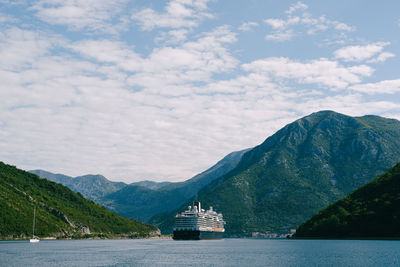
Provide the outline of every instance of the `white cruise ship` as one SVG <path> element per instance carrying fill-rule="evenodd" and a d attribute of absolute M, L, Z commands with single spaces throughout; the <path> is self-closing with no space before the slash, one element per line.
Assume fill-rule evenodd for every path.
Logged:
<path fill-rule="evenodd" d="M 196 201 L 193 203 L 193 207 L 189 206 L 187 210 L 175 216 L 175 226 L 173 230 L 173 239 L 178 240 L 189 240 L 212 239 L 221 239 L 225 231 L 224 226 L 225 222 L 221 213 L 217 213 L 211 206 L 206 212 L 203 208 L 202 210 L 200 202 Z"/>

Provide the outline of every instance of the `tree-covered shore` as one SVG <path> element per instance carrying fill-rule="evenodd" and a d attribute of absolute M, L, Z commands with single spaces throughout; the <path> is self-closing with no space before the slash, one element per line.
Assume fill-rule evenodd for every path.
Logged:
<path fill-rule="evenodd" d="M 63 185 L 52 182 L 12 166 L 0 162 L 0 239 L 4 240 L 17 239 L 26 239 L 32 236 L 32 228 L 34 208 L 36 207 L 36 220 L 35 235 L 39 237 L 72 238 L 144 238 L 160 235 L 157 227 L 131 219 L 123 217 L 85 198 L 79 193 L 75 193 Z"/>

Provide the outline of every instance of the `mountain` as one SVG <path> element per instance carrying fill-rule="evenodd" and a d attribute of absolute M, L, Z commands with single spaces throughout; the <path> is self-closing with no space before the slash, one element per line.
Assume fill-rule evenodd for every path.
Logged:
<path fill-rule="evenodd" d="M 158 229 L 151 225 L 139 222 L 135 220 L 122 217 L 84 198 L 81 194 L 73 192 L 65 186 L 43 179 L 36 175 L 16 168 L 0 161 L 0 239 L 28 238 L 32 233 L 32 220 L 34 207 L 36 207 L 36 221 L 35 234 L 40 237 L 48 236 L 81 238 L 79 237 L 114 236 L 135 237 L 153 235 L 157 233 Z"/>
<path fill-rule="evenodd" d="M 157 190 L 163 187 L 172 183 L 173 182 L 166 182 L 168 181 L 162 182 L 158 182 L 146 180 L 142 181 L 136 182 L 129 184 L 132 186 L 139 186 L 154 190 Z"/>
<path fill-rule="evenodd" d="M 244 154 L 237 166 L 222 177 L 216 179 L 199 191 L 197 198 L 204 207 L 213 206 L 218 212 L 222 212 L 227 223 L 226 230 L 228 235 L 245 235 L 257 231 L 286 232 L 290 229 L 295 228 L 318 211 L 368 182 L 400 161 L 400 121 L 374 116 L 352 117 L 330 111 L 321 111 L 307 116 L 287 125 L 259 145 Z M 150 221 L 157 224 L 162 232 L 170 232 L 173 224 L 173 216 L 191 203 L 187 202 L 179 209 L 170 213 L 159 214 Z"/>
<path fill-rule="evenodd" d="M 345 198 L 340 200 L 324 209 L 300 226 L 295 233 L 296 238 L 400 238 L 400 209 L 400 163 L 384 174 L 358 189 Z"/>
<path fill-rule="evenodd" d="M 84 197 L 94 201 L 98 202 L 100 198 L 106 195 L 119 190 L 128 185 L 122 182 L 114 182 L 110 181 L 101 175 L 87 175 L 75 177 L 75 178 L 61 174 L 56 174 L 42 170 L 32 170 L 28 172 L 30 172 L 54 182 L 62 184 L 70 189 L 75 192 L 80 192 Z"/>
<path fill-rule="evenodd" d="M 124 216 L 147 222 L 150 218 L 159 213 L 169 212 L 178 208 L 184 203 L 196 195 L 199 190 L 215 179 L 225 174 L 234 168 L 238 163 L 243 155 L 248 150 L 244 150 L 231 153 L 207 170 L 186 181 L 177 183 L 170 183 L 156 189 L 152 189 L 147 186 L 141 186 L 133 184 L 122 188 L 118 191 L 109 194 L 101 198 L 99 202 L 111 210 L 115 211 Z"/>

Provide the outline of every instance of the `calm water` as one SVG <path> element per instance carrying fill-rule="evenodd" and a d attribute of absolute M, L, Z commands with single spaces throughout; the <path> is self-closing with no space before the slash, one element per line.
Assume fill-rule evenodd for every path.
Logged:
<path fill-rule="evenodd" d="M 31 244 L 26 241 L 0 241 L 0 266 L 140 266 L 400 266 L 400 241 L 360 241 L 348 240 L 344 241 L 332 240 L 263 240 L 241 239 L 227 239 L 215 241 L 184 241 L 162 240 L 67 240 L 41 241 L 37 244 Z"/>

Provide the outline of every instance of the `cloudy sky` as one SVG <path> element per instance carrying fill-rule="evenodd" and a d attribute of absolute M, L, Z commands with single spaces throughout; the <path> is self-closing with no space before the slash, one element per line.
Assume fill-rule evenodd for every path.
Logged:
<path fill-rule="evenodd" d="M 316 111 L 328 109 L 354 116 L 373 114 L 400 119 L 400 1 L 386 1 L 361 0 L 291 1 L 259 0 L 234 1 L 218 0 L 182 0 L 160 1 L 114 0 L 0 0 L 0 160 L 24 169 L 41 169 L 73 176 L 99 172 L 111 180 L 130 182 L 146 179 L 158 181 L 182 181 L 208 168 L 228 153 L 257 145 L 287 123 Z"/>

